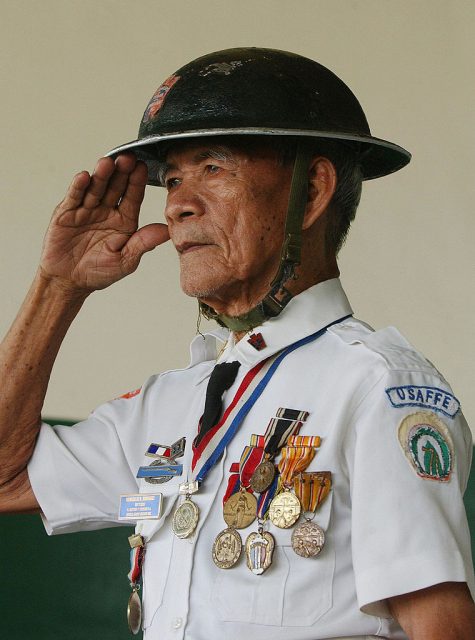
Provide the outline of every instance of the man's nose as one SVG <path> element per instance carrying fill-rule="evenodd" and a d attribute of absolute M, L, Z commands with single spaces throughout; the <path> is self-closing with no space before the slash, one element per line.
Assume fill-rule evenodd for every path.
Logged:
<path fill-rule="evenodd" d="M 189 218 L 200 216 L 204 214 L 205 209 L 203 201 L 198 192 L 195 184 L 191 181 L 184 181 L 168 192 L 165 210 L 165 216 L 169 224 L 182 222 Z"/>

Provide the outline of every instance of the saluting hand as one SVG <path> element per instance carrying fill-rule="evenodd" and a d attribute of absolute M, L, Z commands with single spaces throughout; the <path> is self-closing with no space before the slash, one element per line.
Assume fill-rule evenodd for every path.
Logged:
<path fill-rule="evenodd" d="M 169 239 L 168 228 L 166 224 L 157 223 L 138 228 L 138 218 L 147 180 L 147 166 L 130 154 L 121 154 L 115 161 L 110 158 L 100 158 L 91 177 L 85 170 L 75 176 L 63 200 L 56 208 L 46 235 L 40 269 L 42 275 L 56 280 L 67 289 L 91 291 L 104 288 L 135 271 L 143 254 Z"/>

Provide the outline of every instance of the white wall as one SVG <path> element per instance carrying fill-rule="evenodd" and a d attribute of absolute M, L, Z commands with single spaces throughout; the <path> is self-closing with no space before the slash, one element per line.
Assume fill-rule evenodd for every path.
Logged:
<path fill-rule="evenodd" d="M 75 172 L 93 166 L 98 155 L 134 137 L 146 102 L 162 80 L 187 61 L 210 51 L 233 46 L 265 46 L 290 50 L 314 58 L 331 68 L 349 84 L 363 104 L 374 134 L 397 142 L 414 153 L 413 163 L 398 174 L 366 184 L 361 208 L 348 243 L 341 255 L 342 277 L 357 315 L 377 327 L 395 324 L 445 373 L 463 404 L 467 417 L 475 426 L 474 362 L 473 236 L 474 81 L 473 77 L 475 5 L 471 0 L 301 0 L 292 3 L 285 0 L 132 1 L 128 0 L 1 0 L 0 29 L 2 97 L 0 108 L 2 128 L 1 181 L 0 289 L 2 293 L 0 332 L 6 331 L 35 270 L 44 231 L 51 212 Z M 196 303 L 179 293 L 176 261 L 171 247 L 167 246 L 144 258 L 141 269 L 132 277 L 91 298 L 72 329 L 55 368 L 44 414 L 67 417 L 83 417 L 97 404 L 137 386 L 151 373 L 187 363 L 188 339 L 193 334 L 197 316 Z M 143 212 L 144 222 L 162 219 L 163 193 L 150 187 Z"/>

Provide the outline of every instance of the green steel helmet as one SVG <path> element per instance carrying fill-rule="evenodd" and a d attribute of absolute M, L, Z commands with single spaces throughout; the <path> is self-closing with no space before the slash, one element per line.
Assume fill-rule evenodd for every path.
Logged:
<path fill-rule="evenodd" d="M 233 48 L 204 55 L 183 66 L 161 84 L 148 103 L 140 124 L 138 139 L 113 149 L 108 155 L 114 157 L 123 151 L 132 150 L 139 160 L 145 161 L 149 169 L 149 184 L 159 185 L 158 169 L 171 142 L 175 140 L 213 136 L 250 135 L 288 136 L 340 140 L 355 147 L 362 170 L 364 179 L 373 179 L 394 172 L 406 165 L 411 157 L 408 151 L 395 144 L 372 136 L 366 117 L 358 101 L 346 84 L 327 68 L 308 58 L 289 52 L 263 48 Z"/>

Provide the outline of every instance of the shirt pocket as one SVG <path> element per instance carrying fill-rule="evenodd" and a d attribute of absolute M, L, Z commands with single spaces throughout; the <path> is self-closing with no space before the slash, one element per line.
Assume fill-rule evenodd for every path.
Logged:
<path fill-rule="evenodd" d="M 331 512 L 332 492 L 317 513 L 314 522 L 321 526 L 326 532 L 325 546 L 317 557 L 304 558 L 296 554 L 291 547 L 291 537 L 293 529 L 279 529 L 271 524 L 269 529 L 275 540 L 275 546 L 272 563 L 263 575 L 254 575 L 246 566 L 245 558 L 240 559 L 238 566 L 227 570 L 222 570 L 217 574 L 212 593 L 212 603 L 220 620 L 276 626 L 310 626 L 317 622 L 332 606 L 335 559 L 334 545 L 328 528 Z M 243 544 L 250 530 L 242 532 Z"/>

